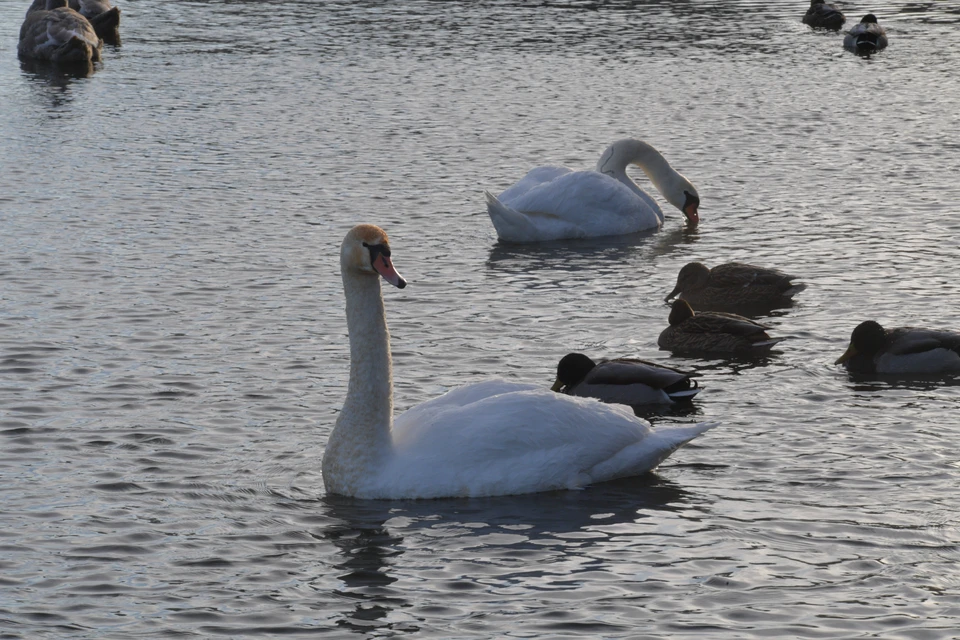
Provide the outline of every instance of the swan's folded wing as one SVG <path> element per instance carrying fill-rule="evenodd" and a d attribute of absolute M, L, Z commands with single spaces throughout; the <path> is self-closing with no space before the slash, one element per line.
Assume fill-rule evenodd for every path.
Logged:
<path fill-rule="evenodd" d="M 498 197 L 500 201 L 509 206 L 514 208 L 514 201 L 536 187 L 550 182 L 560 176 L 572 172 L 570 168 L 559 166 L 541 166 L 531 170 L 519 181 L 501 193 Z"/>

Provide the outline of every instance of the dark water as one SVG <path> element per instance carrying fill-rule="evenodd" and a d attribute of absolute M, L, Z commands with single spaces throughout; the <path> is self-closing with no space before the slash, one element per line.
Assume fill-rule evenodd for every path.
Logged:
<path fill-rule="evenodd" d="M 811 31 L 799 22 L 807 2 L 180 2 L 123 2 L 122 41 L 87 78 L 19 64 L 15 41 L 26 2 L 0 6 L 0 638 L 338 637 L 531 638 L 951 638 L 960 636 L 958 380 L 857 381 L 832 365 L 860 320 L 957 328 L 960 176 L 960 2 L 843 3 L 850 24 L 870 10 L 889 28 L 890 48 L 868 59 L 843 52 L 839 34 Z M 673 456 L 655 475 L 567 493 L 479 500 L 367 503 L 325 496 L 318 463 L 344 394 L 349 359 L 336 252 L 344 232 L 358 221 L 380 224 L 391 234 L 395 262 L 412 286 L 386 293 L 395 356 L 396 402 L 401 410 L 460 384 L 495 376 L 549 385 L 558 358 L 574 348 L 597 356 L 636 355 L 698 370 L 703 391 L 689 410 L 652 415 L 654 424 L 719 419 L 725 424 Z M 518 247 L 498 244 L 484 209 L 482 190 L 500 191 L 537 163 L 591 167 L 609 141 L 629 135 L 649 140 L 700 189 L 703 223 L 691 234 L 671 210 L 662 232 L 614 240 Z M 759 362 L 672 358 L 655 347 L 678 268 L 694 258 L 711 264 L 736 259 L 783 268 L 809 283 L 796 306 L 766 319 L 785 340 L 779 353 Z"/>

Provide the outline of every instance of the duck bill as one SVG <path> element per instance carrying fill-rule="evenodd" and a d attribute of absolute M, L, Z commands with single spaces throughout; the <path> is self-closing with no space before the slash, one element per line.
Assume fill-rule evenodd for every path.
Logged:
<path fill-rule="evenodd" d="M 394 286 L 401 289 L 405 288 L 407 284 L 405 280 L 395 269 L 389 257 L 379 254 L 376 258 L 373 264 L 374 269 L 388 282 Z"/>
<path fill-rule="evenodd" d="M 680 293 L 680 288 L 679 286 L 673 289 L 664 299 L 664 301 L 669 301 L 673 298 Z"/>
<path fill-rule="evenodd" d="M 851 344 L 840 358 L 837 359 L 834 364 L 842 364 L 846 362 L 856 355 L 857 355 L 857 351 L 855 347 Z"/>
<path fill-rule="evenodd" d="M 698 205 L 695 203 L 690 203 L 683 208 L 683 212 L 686 217 L 688 221 L 691 225 L 697 225 L 699 222 Z"/>
<path fill-rule="evenodd" d="M 556 392 L 560 392 L 563 386 L 563 382 L 559 379 L 557 379 L 551 388 L 551 391 Z"/>

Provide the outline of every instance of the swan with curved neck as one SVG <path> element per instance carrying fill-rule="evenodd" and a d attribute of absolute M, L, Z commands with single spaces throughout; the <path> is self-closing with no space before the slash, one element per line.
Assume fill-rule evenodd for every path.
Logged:
<path fill-rule="evenodd" d="M 623 139 L 613 143 L 604 151 L 594 171 L 573 171 L 566 167 L 544 166 L 533 169 L 521 180 L 498 196 L 485 192 L 489 214 L 500 239 L 509 242 L 529 242 L 626 234 L 661 227 L 664 218 L 663 213 L 656 201 L 633 181 L 625 171 L 630 164 L 641 168 L 654 186 L 668 202 L 684 213 L 690 225 L 698 224 L 700 199 L 696 188 L 669 164 L 660 152 L 648 143 L 635 139 Z"/>
<path fill-rule="evenodd" d="M 389 338 L 379 277 L 402 289 L 407 284 L 393 266 L 387 234 L 373 225 L 358 225 L 347 234 L 341 247 L 341 269 L 345 293 L 351 360 L 347 396 L 324 453 L 321 467 L 328 492 L 352 497 L 389 499 L 503 495 L 582 487 L 591 483 L 645 473 L 653 469 L 679 447 L 714 426 L 714 422 L 653 429 L 626 407 L 562 395 L 533 385 L 494 380 L 463 386 L 393 417 L 392 372 Z"/>

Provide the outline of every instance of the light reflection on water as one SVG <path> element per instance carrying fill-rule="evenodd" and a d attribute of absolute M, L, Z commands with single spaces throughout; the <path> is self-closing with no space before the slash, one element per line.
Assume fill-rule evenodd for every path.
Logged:
<path fill-rule="evenodd" d="M 30 638 L 321 634 L 443 637 L 664 637 L 690 636 L 953 637 L 956 626 L 957 380 L 859 380 L 832 365 L 861 319 L 956 328 L 956 281 L 960 108 L 955 42 L 960 4 L 879 2 L 870 7 L 890 32 L 890 48 L 866 60 L 842 51 L 840 34 L 810 31 L 798 21 L 804 7 L 752 2 L 342 2 L 175 2 L 123 5 L 123 46 L 108 48 L 93 73 L 66 74 L 17 62 L 11 47 L 0 62 L 0 222 L 0 473 L 4 515 L 0 535 L 0 636 Z M 348 357 L 336 249 L 345 230 L 360 220 L 384 225 L 409 288 L 385 293 L 395 355 L 397 408 L 402 410 L 459 384 L 496 376 L 549 385 L 562 354 L 635 355 L 698 372 L 703 390 L 691 405 L 645 413 L 655 424 L 719 419 L 725 424 L 673 456 L 656 475 L 570 493 L 464 501 L 365 503 L 324 496 L 318 461 L 344 394 Z M 524 247 L 498 244 L 484 210 L 482 190 L 500 191 L 537 163 L 590 167 L 611 139 L 645 137 L 696 184 L 703 198 L 701 227 L 691 232 L 671 209 L 663 231 L 627 237 Z M 809 285 L 794 305 L 763 318 L 784 341 L 778 351 L 756 362 L 672 357 L 656 347 L 677 270 L 691 260 L 756 262 L 797 274 Z M 14 43 L 24 7 L 0 6 L 3 41 Z M 844 3 L 849 25 L 867 8 Z"/>

